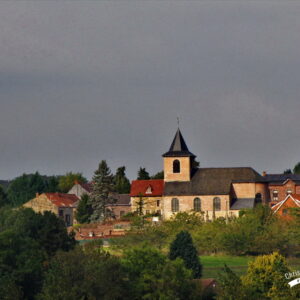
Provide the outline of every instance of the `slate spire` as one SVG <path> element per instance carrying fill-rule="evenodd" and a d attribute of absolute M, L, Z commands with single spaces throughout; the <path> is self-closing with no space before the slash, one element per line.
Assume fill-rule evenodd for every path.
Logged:
<path fill-rule="evenodd" d="M 163 157 L 195 157 L 195 155 L 190 152 L 187 146 L 179 128 L 178 129 L 172 143 L 170 147 L 169 151 L 164 154 L 163 153 Z"/>

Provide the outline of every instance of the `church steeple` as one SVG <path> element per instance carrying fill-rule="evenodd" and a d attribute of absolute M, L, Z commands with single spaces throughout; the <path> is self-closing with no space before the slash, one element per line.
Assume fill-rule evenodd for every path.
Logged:
<path fill-rule="evenodd" d="M 167 183 L 167 181 L 190 181 L 191 177 L 191 171 L 194 160 L 196 156 L 192 153 L 189 150 L 181 133 L 179 127 L 172 142 L 169 151 L 163 154 L 164 160 L 164 179 Z"/>
<path fill-rule="evenodd" d="M 172 143 L 170 147 L 169 151 L 163 154 L 163 157 L 195 157 L 195 155 L 190 152 L 187 146 L 179 128 L 178 129 Z"/>

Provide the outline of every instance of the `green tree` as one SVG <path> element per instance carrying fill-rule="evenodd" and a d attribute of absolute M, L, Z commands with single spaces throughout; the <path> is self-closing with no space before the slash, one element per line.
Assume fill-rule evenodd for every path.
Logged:
<path fill-rule="evenodd" d="M 26 208 L 16 209 L 1 208 L 0 211 L 0 291 L 1 299 L 18 299 L 33 299 L 35 295 L 39 292 L 42 284 L 43 273 L 49 259 L 59 250 L 67 251 L 73 248 L 76 243 L 73 236 L 69 235 L 62 221 L 50 212 L 45 212 L 44 214 L 36 213 L 31 209 Z M 14 287 L 13 291 L 7 287 Z"/>
<path fill-rule="evenodd" d="M 17 206 L 22 204 L 26 202 L 35 197 L 35 194 L 44 192 L 47 186 L 44 178 L 37 172 L 34 174 L 24 174 L 21 176 L 14 179 L 9 185 L 7 191 L 8 200 L 12 205 Z"/>
<path fill-rule="evenodd" d="M 193 273 L 194 278 L 200 278 L 202 274 L 202 266 L 199 259 L 197 251 L 193 243 L 193 241 L 189 232 L 185 231 L 180 231 L 182 232 L 178 233 L 174 241 L 171 243 L 169 257 L 172 261 L 173 260 L 179 257 L 180 258 L 184 261 L 186 268 L 191 269 Z"/>
<path fill-rule="evenodd" d="M 248 300 L 253 299 L 254 300 L 258 298 L 253 298 L 253 297 L 250 292 L 247 291 L 246 287 L 243 286 L 242 281 L 239 276 L 237 276 L 225 263 L 223 270 L 222 269 L 223 272 L 219 274 L 218 279 L 218 283 L 219 287 L 218 291 L 218 295 L 217 299 L 219 300 L 223 300 L 250 299 Z"/>
<path fill-rule="evenodd" d="M 294 166 L 293 173 L 296 174 L 300 174 L 300 162 L 299 162 Z"/>
<path fill-rule="evenodd" d="M 113 180 L 113 176 L 105 160 L 102 160 L 99 165 L 98 169 L 95 172 L 93 178 L 93 187 L 92 192 L 90 198 L 91 205 L 93 210 L 93 214 L 91 215 L 90 222 L 97 222 L 106 220 L 109 217 L 107 209 L 106 210 L 107 205 L 114 204 L 116 201 L 112 195 L 115 189 Z"/>
<path fill-rule="evenodd" d="M 77 209 L 75 215 L 76 220 L 80 223 L 88 223 L 90 218 L 92 214 L 92 207 L 90 203 L 89 195 L 88 194 L 84 194 L 81 198 L 78 204 Z"/>
<path fill-rule="evenodd" d="M 283 174 L 292 174 L 293 173 L 291 169 L 288 169 L 284 170 Z"/>
<path fill-rule="evenodd" d="M 42 282 L 43 266 L 43 262 L 46 258 L 46 254 L 37 242 L 29 237 L 20 235 L 10 228 L 1 232 L 0 233 L 0 281 L 1 299 L 5 298 L 9 299 L 12 295 L 12 291 L 3 284 L 2 280 L 10 286 L 16 288 L 17 293 L 20 297 L 22 291 L 24 299 L 33 299 L 34 295 L 40 290 Z"/>
<path fill-rule="evenodd" d="M 37 172 L 33 174 L 24 174 L 16 178 L 10 182 L 6 192 L 7 192 L 7 197 L 9 205 L 17 206 L 21 205 L 35 197 L 36 193 L 53 192 L 58 191 L 58 176 L 49 176 L 41 175 Z"/>
<path fill-rule="evenodd" d="M 59 190 L 59 177 L 61 176 L 49 176 L 51 177 L 46 177 L 46 187 L 44 192 L 50 192 L 48 193 L 58 192 Z"/>
<path fill-rule="evenodd" d="M 133 248 L 125 253 L 122 263 L 128 276 L 128 281 L 130 285 L 130 298 L 134 300 L 143 299 L 162 299 L 168 300 L 175 299 L 199 299 L 199 293 L 197 296 L 197 291 L 193 278 L 191 270 L 186 269 L 182 260 L 178 259 L 173 261 L 170 261 L 157 250 L 144 246 L 137 248 Z"/>
<path fill-rule="evenodd" d="M 38 298 L 42 300 L 50 300 L 54 299 L 59 300 L 90 299 L 117 300 L 126 299 L 127 289 L 127 284 L 123 278 L 126 278 L 118 258 L 108 255 L 102 251 L 84 251 L 81 246 L 67 253 L 61 252 L 57 254 L 51 262 L 47 273 L 45 279 L 42 291 Z"/>
<path fill-rule="evenodd" d="M 140 167 L 140 169 L 138 171 L 138 175 L 137 180 L 149 180 L 150 178 L 149 174 L 146 170 L 146 168 Z"/>
<path fill-rule="evenodd" d="M 0 185 L 0 207 L 7 205 L 8 203 L 7 195 L 6 194 L 3 187 Z"/>
<path fill-rule="evenodd" d="M 74 186 L 75 182 L 84 183 L 88 182 L 87 181 L 87 179 L 81 174 L 83 173 L 75 173 L 69 172 L 64 175 L 59 177 L 59 182 L 58 186 L 61 192 L 65 193 L 67 192 Z"/>
<path fill-rule="evenodd" d="M 164 179 L 164 171 L 161 171 L 157 173 L 152 176 L 151 175 L 151 179 Z"/>
<path fill-rule="evenodd" d="M 130 191 L 130 182 L 125 173 L 126 167 L 124 166 L 118 168 L 114 177 L 114 179 L 116 190 L 119 194 L 128 194 Z"/>
<path fill-rule="evenodd" d="M 275 253 L 268 255 L 258 256 L 254 261 L 249 263 L 248 269 L 246 275 L 242 277 L 242 281 L 245 286 L 251 287 L 252 291 L 252 294 L 256 296 L 255 300 L 256 299 L 288 300 L 297 299 L 300 295 L 297 290 L 293 290 L 289 287 L 288 282 L 285 278 L 284 274 L 289 272 L 285 258 L 277 252 L 273 252 Z"/>

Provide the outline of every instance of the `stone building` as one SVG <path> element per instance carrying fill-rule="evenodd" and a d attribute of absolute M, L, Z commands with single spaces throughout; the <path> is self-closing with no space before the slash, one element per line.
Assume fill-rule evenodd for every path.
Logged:
<path fill-rule="evenodd" d="M 115 219 L 118 219 L 131 211 L 130 196 L 129 194 L 123 194 L 113 193 L 112 197 L 116 200 L 114 204 L 107 205 L 106 209 L 112 212 L 112 216 L 113 215 Z M 83 183 L 75 182 L 74 186 L 69 190 L 68 194 L 73 194 L 80 198 L 85 194 L 90 195 L 92 191 L 92 186 L 94 185 L 90 182 L 88 183 Z"/>
<path fill-rule="evenodd" d="M 31 200 L 27 202 L 22 206 L 26 207 L 31 208 L 36 212 L 42 213 L 46 211 L 51 211 L 59 217 L 64 220 L 66 226 L 72 226 L 74 222 L 74 213 L 76 209 L 79 198 L 75 195 L 59 193 L 44 193 L 40 194 L 36 194 L 36 197 Z"/>
<path fill-rule="evenodd" d="M 162 211 L 163 192 L 164 188 L 164 180 L 157 179 L 155 180 L 136 180 L 132 181 L 130 195 L 131 199 L 132 211 L 137 211 L 142 210 L 144 214 L 156 214 L 161 215 Z"/>
<path fill-rule="evenodd" d="M 158 193 L 153 194 L 155 180 L 136 180 L 132 182 L 131 189 L 131 194 L 132 211 L 137 210 L 137 202 L 142 198 L 146 204 L 143 208 L 144 213 L 157 211 L 158 207 L 155 207 L 155 201 L 159 201 L 159 208 L 163 218 L 168 219 L 173 215 L 180 211 L 194 211 L 204 213 L 205 219 L 211 219 L 215 217 L 238 216 L 240 210 L 246 208 L 253 208 L 255 204 L 261 202 L 266 204 L 269 200 L 269 193 L 268 186 L 264 177 L 250 167 L 220 168 L 200 168 L 196 167 L 195 160 L 196 156 L 190 152 L 179 129 L 178 129 L 168 152 L 163 154 L 164 176 L 164 180 L 160 180 L 160 188 Z"/>

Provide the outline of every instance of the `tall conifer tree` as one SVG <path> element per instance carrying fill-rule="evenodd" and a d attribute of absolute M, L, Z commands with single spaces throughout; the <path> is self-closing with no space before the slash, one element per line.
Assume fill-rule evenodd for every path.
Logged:
<path fill-rule="evenodd" d="M 114 204 L 116 201 L 112 195 L 114 191 L 114 185 L 113 176 L 105 160 L 102 160 L 99 165 L 98 169 L 95 172 L 93 178 L 93 188 L 91 193 L 90 200 L 93 211 L 93 213 L 90 218 L 91 222 L 98 222 L 103 221 L 109 217 L 110 212 L 106 209 L 107 205 Z"/>
<path fill-rule="evenodd" d="M 128 194 L 130 191 L 130 182 L 126 176 L 125 172 L 126 168 L 127 167 L 123 166 L 117 169 L 116 174 L 114 177 L 115 184 L 116 188 L 116 192 L 120 193 L 121 194 Z"/>
<path fill-rule="evenodd" d="M 180 231 L 182 232 L 178 233 L 175 239 L 172 243 L 170 247 L 169 259 L 174 260 L 179 257 L 179 258 L 183 259 L 186 268 L 191 269 L 193 273 L 194 278 L 200 278 L 202 274 L 202 266 L 198 257 L 197 251 L 193 243 L 192 239 L 188 231 Z"/>

